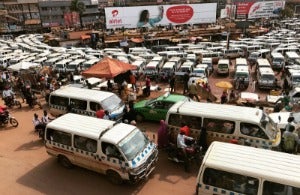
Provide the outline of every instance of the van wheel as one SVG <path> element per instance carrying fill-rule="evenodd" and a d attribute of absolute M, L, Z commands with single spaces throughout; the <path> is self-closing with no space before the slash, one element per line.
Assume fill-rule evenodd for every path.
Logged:
<path fill-rule="evenodd" d="M 106 174 L 110 182 L 116 185 L 118 185 L 122 184 L 123 181 L 121 177 L 117 172 L 110 170 L 108 170 Z"/>
<path fill-rule="evenodd" d="M 144 116 L 142 114 L 138 113 L 136 116 L 137 123 L 138 122 L 140 122 L 144 121 Z"/>
<path fill-rule="evenodd" d="M 58 162 L 64 167 L 69 169 L 73 167 L 73 165 L 68 158 L 62 155 L 59 155 L 58 158 Z"/>

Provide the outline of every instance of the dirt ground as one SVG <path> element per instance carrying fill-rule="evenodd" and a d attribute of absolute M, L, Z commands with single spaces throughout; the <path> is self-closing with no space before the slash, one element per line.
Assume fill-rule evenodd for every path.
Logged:
<path fill-rule="evenodd" d="M 42 142 L 33 130 L 32 118 L 34 113 L 42 114 L 42 109 L 37 108 L 31 109 L 24 103 L 21 109 L 16 108 L 10 109 L 11 113 L 19 122 L 19 126 L 16 128 L 10 127 L 10 125 L 0 128 L 0 177 L 1 181 L 0 186 L 0 190 L 1 194 L 24 194 L 75 194 L 103 194 L 107 195 L 112 194 L 137 194 L 150 195 L 154 194 L 159 195 L 172 194 L 181 195 L 194 194 L 195 190 L 197 173 L 199 169 L 199 165 L 194 165 L 190 173 L 184 172 L 182 165 L 174 163 L 168 160 L 164 151 L 160 151 L 159 156 L 159 161 L 156 169 L 147 181 L 134 185 L 124 184 L 120 186 L 116 186 L 110 183 L 103 175 L 77 167 L 73 169 L 66 169 L 60 166 L 55 159 L 47 154 Z M 158 126 L 158 122 L 146 122 L 137 125 L 140 129 L 145 130 L 151 139 L 156 139 L 156 133 Z M 219 88 L 214 87 L 214 83 L 223 80 L 230 80 L 230 78 L 221 78 L 212 75 L 209 82 L 215 96 L 219 98 L 223 90 Z M 151 97 L 155 97 L 163 93 L 168 84 L 158 84 L 163 90 L 151 93 Z M 266 93 L 262 92 L 261 95 L 265 97 Z M 251 91 L 249 86 L 248 91 Z M 3 100 L 0 104 L 3 105 Z"/>

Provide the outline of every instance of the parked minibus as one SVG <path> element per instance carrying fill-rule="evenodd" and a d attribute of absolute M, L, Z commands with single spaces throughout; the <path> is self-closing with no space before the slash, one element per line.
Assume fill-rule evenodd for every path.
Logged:
<path fill-rule="evenodd" d="M 135 70 L 131 70 L 132 72 L 133 73 L 137 75 L 137 76 L 143 73 L 144 71 L 144 69 L 146 65 L 146 61 L 142 59 L 140 60 L 135 60 L 134 62 L 130 63 L 137 68 Z"/>
<path fill-rule="evenodd" d="M 210 58 L 212 59 L 212 63 L 215 64 L 217 64 L 220 58 L 221 59 L 223 56 L 222 52 L 204 52 L 200 54 L 200 62 L 202 59 L 202 62 L 204 58 Z"/>
<path fill-rule="evenodd" d="M 276 69 L 280 69 L 284 67 L 285 61 L 284 56 L 280 53 L 271 53 L 272 68 Z"/>
<path fill-rule="evenodd" d="M 48 60 L 44 62 L 44 65 L 47 66 L 53 66 L 62 59 L 60 58 L 62 57 L 56 57 L 54 58 L 49 59 L 48 57 Z"/>
<path fill-rule="evenodd" d="M 270 149 L 273 148 L 277 149 L 281 140 L 281 133 L 274 122 L 270 119 L 268 115 L 258 108 L 244 107 L 231 105 L 197 102 L 178 102 L 171 107 L 168 112 L 166 118 L 166 123 L 167 123 L 169 132 L 176 136 L 183 124 L 185 124 L 191 129 L 191 136 L 195 137 L 195 138 L 199 136 L 202 128 L 205 128 L 207 133 L 207 144 L 209 145 L 214 141 L 230 142 L 232 139 L 247 140 L 251 143 L 251 146 Z"/>
<path fill-rule="evenodd" d="M 299 59 L 300 59 L 300 56 L 295 52 L 286 52 L 285 57 L 286 61 L 286 65 L 291 65 L 295 64 L 296 60 Z"/>
<path fill-rule="evenodd" d="M 275 84 L 275 79 L 276 79 L 275 75 L 273 71 L 270 67 L 259 67 L 257 73 L 257 84 L 258 88 L 263 89 L 272 89 L 274 88 L 276 83 Z"/>
<path fill-rule="evenodd" d="M 267 59 L 270 55 L 270 49 L 260 49 L 260 50 L 250 53 L 249 57 L 248 58 L 248 62 L 249 60 L 250 64 L 252 64 L 256 63 L 257 59 L 262 58 Z"/>
<path fill-rule="evenodd" d="M 70 59 L 65 59 L 60 61 L 59 60 L 56 64 L 55 62 L 54 69 L 55 71 L 62 72 L 66 72 L 66 68 L 69 63 L 73 61 Z"/>
<path fill-rule="evenodd" d="M 68 109 L 75 113 L 91 116 L 95 116 L 97 110 L 103 109 L 108 111 L 110 116 L 114 120 L 119 120 L 122 118 L 125 105 L 123 101 L 115 94 L 110 92 L 89 89 L 73 87 L 69 86 L 65 86 L 50 93 L 49 102 L 50 113 L 54 116 L 60 116 L 68 112 Z"/>
<path fill-rule="evenodd" d="M 85 59 L 78 59 L 73 61 L 72 61 L 68 64 L 66 66 L 66 71 L 69 72 L 74 72 L 76 70 L 80 70 L 83 65 L 83 64 L 85 61 Z"/>
<path fill-rule="evenodd" d="M 104 174 L 113 184 L 120 184 L 124 181 L 128 181 L 134 183 L 147 178 L 155 168 L 156 162 L 158 158 L 158 151 L 156 145 L 135 126 L 122 123 L 118 123 L 114 121 L 102 119 L 70 113 L 68 113 L 48 123 L 45 130 L 45 145 L 47 153 L 58 158 L 58 162 L 68 169 L 75 165 Z"/>
<path fill-rule="evenodd" d="M 213 64 L 213 58 L 209 57 L 207 58 L 202 58 L 202 64 L 207 64 L 207 68 L 208 74 L 207 72 L 207 76 L 208 78 L 210 74 L 213 73 L 214 69 Z"/>
<path fill-rule="evenodd" d="M 228 49 L 222 49 L 221 51 L 223 55 L 224 58 L 233 58 L 244 57 L 244 55 L 245 55 L 243 50 L 240 48 L 230 48 Z"/>
<path fill-rule="evenodd" d="M 179 69 L 182 64 L 182 58 L 178 57 L 173 57 L 169 59 L 168 62 L 174 62 L 175 64 L 175 71 Z"/>
<path fill-rule="evenodd" d="M 239 67 L 243 67 L 248 69 L 248 64 L 246 58 L 236 58 L 235 69 L 237 69 Z"/>
<path fill-rule="evenodd" d="M 213 142 L 207 151 L 204 157 L 197 177 L 196 192 L 197 195 L 238 195 L 242 194 L 253 195 L 300 195 L 300 170 L 299 168 L 300 156 L 281 152 L 267 150 L 251 147 L 228 143 L 217 142 Z"/>
<path fill-rule="evenodd" d="M 271 66 L 268 60 L 263 58 L 261 58 L 257 59 L 257 63 L 256 61 L 257 67 L 256 66 L 257 69 L 263 67 L 271 68 Z"/>
<path fill-rule="evenodd" d="M 221 59 L 218 61 L 217 68 L 217 73 L 220 74 L 225 74 L 229 75 L 229 71 L 230 63 L 229 59 Z"/>
<path fill-rule="evenodd" d="M 82 70 L 85 70 L 96 64 L 98 61 L 99 63 L 99 59 L 91 59 L 83 63 Z"/>

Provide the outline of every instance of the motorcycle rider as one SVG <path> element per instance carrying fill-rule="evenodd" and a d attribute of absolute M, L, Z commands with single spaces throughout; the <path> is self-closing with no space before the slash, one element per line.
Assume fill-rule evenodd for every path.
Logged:
<path fill-rule="evenodd" d="M 10 103 L 14 98 L 15 93 L 12 91 L 9 85 L 7 85 L 3 91 L 3 92 L 2 96 L 4 100 L 6 105 L 10 104 Z"/>
<path fill-rule="evenodd" d="M 24 96 L 26 100 L 26 103 L 30 106 L 34 105 L 33 104 L 34 99 L 33 95 L 34 96 L 31 89 L 30 85 L 26 85 L 26 90 L 24 92 Z"/>
<path fill-rule="evenodd" d="M 186 147 L 187 149 L 188 147 L 185 142 L 187 140 L 188 140 L 192 141 L 193 139 L 194 138 L 185 135 L 185 131 L 181 130 L 180 129 L 180 133 L 177 136 L 177 147 L 178 151 L 182 153 L 183 158 L 185 165 L 185 170 L 188 171 L 188 160 L 186 151 Z"/>

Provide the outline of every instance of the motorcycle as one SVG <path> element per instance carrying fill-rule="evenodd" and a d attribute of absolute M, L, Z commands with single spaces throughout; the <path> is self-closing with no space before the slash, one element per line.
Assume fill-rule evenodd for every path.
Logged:
<path fill-rule="evenodd" d="M 12 106 L 17 106 L 18 108 L 22 108 L 22 106 L 20 102 L 21 101 L 18 101 L 14 96 L 12 97 L 8 97 L 4 98 L 5 105 L 9 107 L 10 108 L 14 107 Z"/>
<path fill-rule="evenodd" d="M 177 148 L 176 144 L 172 143 L 169 143 L 169 147 L 167 149 L 168 159 L 174 162 L 179 163 L 184 163 L 185 172 L 186 171 L 188 172 L 190 168 L 190 163 L 194 160 L 197 164 L 198 165 L 201 163 L 203 155 L 202 154 L 202 148 L 196 140 L 194 140 L 190 142 L 192 143 L 185 143 L 189 146 L 186 148 L 185 149 L 185 155 L 184 153 L 182 150 L 182 149 Z"/>
<path fill-rule="evenodd" d="M 32 108 L 36 105 L 38 105 L 41 109 L 42 107 L 42 106 L 40 102 L 34 94 L 30 95 L 32 96 L 26 98 L 26 103 Z"/>
<path fill-rule="evenodd" d="M 8 124 L 9 122 L 13 127 L 17 127 L 19 123 L 18 122 L 13 116 L 12 117 L 8 110 L 5 110 L 3 114 L 1 114 L 0 119 L 0 126 L 3 126 Z"/>

